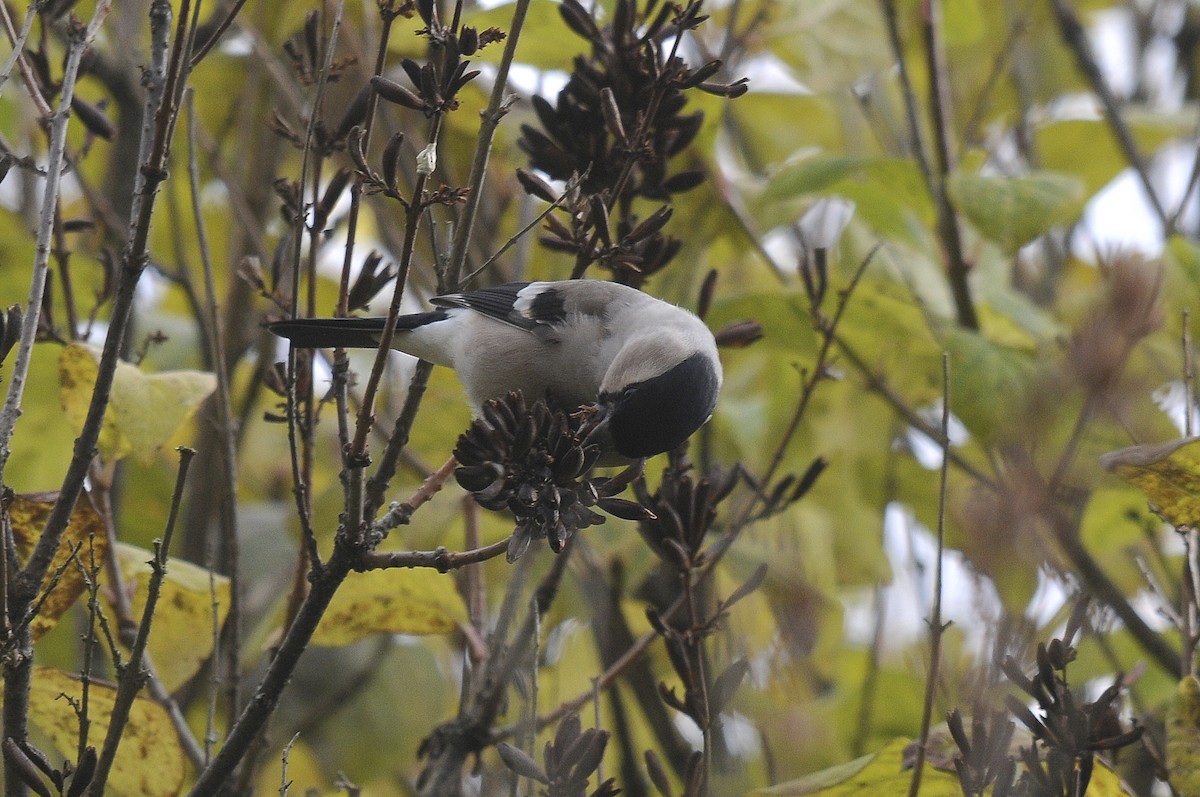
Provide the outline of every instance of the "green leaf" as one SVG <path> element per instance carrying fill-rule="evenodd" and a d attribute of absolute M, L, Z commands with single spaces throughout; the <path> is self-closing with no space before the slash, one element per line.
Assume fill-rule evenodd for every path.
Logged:
<path fill-rule="evenodd" d="M 1129 166 L 1128 160 L 1113 135 L 1109 124 L 1102 120 L 1067 120 L 1048 123 L 1037 128 L 1034 135 L 1035 146 L 1044 167 L 1076 176 L 1083 181 L 1085 194 L 1090 196 L 1105 186 L 1123 170 Z M 1137 113 L 1131 110 L 1127 115 L 1134 137 L 1144 157 L 1149 155 L 1172 138 L 1186 134 L 1191 129 L 1161 114 Z"/>
<path fill-rule="evenodd" d="M 876 159 L 862 155 L 835 154 L 814 154 L 786 165 L 777 171 L 769 181 L 762 198 L 767 201 L 775 201 L 792 198 L 806 194 L 827 189 L 835 182 L 854 173 L 859 173 L 861 169 Z"/>
<path fill-rule="evenodd" d="M 951 407 L 956 416 L 964 422 L 971 434 L 990 439 L 1003 432 L 1015 411 L 1019 410 L 1028 382 L 1033 372 L 1034 359 L 1030 350 L 999 344 L 973 331 L 956 329 L 946 338 L 945 345 L 951 356 Z"/>
<path fill-rule="evenodd" d="M 1081 212 L 1085 195 L 1083 182 L 1074 176 L 1047 172 L 1035 172 L 1026 176 L 1011 178 L 985 175 L 956 173 L 949 178 L 948 187 L 951 198 L 959 209 L 983 235 L 994 241 L 1010 253 L 1045 233 L 1052 227 L 1071 221 Z"/>

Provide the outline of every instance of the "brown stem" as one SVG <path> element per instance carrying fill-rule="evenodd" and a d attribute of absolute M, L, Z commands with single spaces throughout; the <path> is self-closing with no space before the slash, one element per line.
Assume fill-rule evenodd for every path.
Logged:
<path fill-rule="evenodd" d="M 936 189 L 933 196 L 938 210 L 937 226 L 947 261 L 947 275 L 955 305 L 959 325 L 967 329 L 979 330 L 979 322 L 968 282 L 970 266 L 966 261 L 958 218 L 947 191 L 947 179 L 955 167 L 951 144 L 950 80 L 941 38 L 941 0 L 925 0 L 923 8 L 923 24 L 930 85 L 930 108 L 937 161 Z"/>
<path fill-rule="evenodd" d="M 934 699 L 939 677 L 941 643 L 944 629 L 941 612 L 946 503 L 949 463 L 950 374 L 949 353 L 943 353 L 943 389 L 940 442 L 943 450 L 942 462 L 940 467 L 936 557 L 934 574 L 933 603 L 928 623 L 930 628 L 930 666 L 927 676 L 920 731 L 912 777 L 910 782 L 909 797 L 917 797 L 925 763 Z"/>
<path fill-rule="evenodd" d="M 179 448 L 180 463 L 168 518 L 162 540 L 155 543 L 155 555 L 151 562 L 152 571 L 147 588 L 147 596 L 140 623 L 126 666 L 120 675 L 104 743 L 99 755 L 96 771 L 88 791 L 89 797 L 103 797 L 107 780 L 125 729 L 134 700 L 146 680 L 143 659 L 163 581 L 166 575 L 168 554 L 191 460 L 195 453 L 193 449 Z"/>

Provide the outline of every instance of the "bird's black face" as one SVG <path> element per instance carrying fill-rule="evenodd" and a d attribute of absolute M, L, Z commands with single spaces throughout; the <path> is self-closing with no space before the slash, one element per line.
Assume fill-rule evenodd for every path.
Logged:
<path fill-rule="evenodd" d="M 719 380 L 710 360 L 697 352 L 664 373 L 653 378 L 627 386 L 619 392 L 600 395 L 600 404 L 608 406 L 607 428 L 612 445 L 620 455 L 633 459 L 650 456 L 670 450 L 680 445 L 709 418 L 715 406 L 719 388 Z"/>

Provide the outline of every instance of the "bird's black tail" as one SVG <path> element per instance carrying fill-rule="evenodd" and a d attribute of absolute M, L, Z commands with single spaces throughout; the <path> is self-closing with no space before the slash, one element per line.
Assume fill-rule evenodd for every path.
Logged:
<path fill-rule="evenodd" d="M 275 335 L 289 339 L 297 348 L 374 348 L 378 346 L 387 319 L 382 317 L 352 318 L 309 318 L 277 321 L 266 325 Z M 397 332 L 407 331 L 448 318 L 448 312 L 441 310 L 399 316 L 397 323 Z"/>

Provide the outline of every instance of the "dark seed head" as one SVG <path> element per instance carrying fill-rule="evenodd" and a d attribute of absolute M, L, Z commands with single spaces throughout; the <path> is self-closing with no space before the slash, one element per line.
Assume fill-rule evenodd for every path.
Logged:
<path fill-rule="evenodd" d="M 601 523 L 605 518 L 588 507 L 597 506 L 601 495 L 612 496 L 614 479 L 587 478 L 600 453 L 598 446 L 585 444 L 581 428 L 587 419 L 585 412 L 571 416 L 560 410 L 552 411 L 543 400 L 528 408 L 519 392 L 486 403 L 479 416 L 460 437 L 454 453 L 459 464 L 455 479 L 486 509 L 509 509 L 518 521 L 507 553 L 510 562 L 522 555 L 533 538 L 546 538 L 551 548 L 558 553 L 578 529 Z M 609 503 L 606 499 L 598 507 L 605 511 L 611 505 L 619 517 L 639 516 L 631 502 Z"/>

